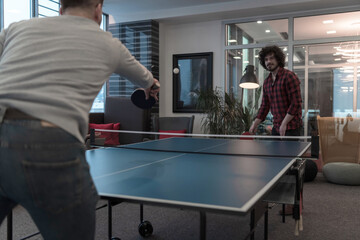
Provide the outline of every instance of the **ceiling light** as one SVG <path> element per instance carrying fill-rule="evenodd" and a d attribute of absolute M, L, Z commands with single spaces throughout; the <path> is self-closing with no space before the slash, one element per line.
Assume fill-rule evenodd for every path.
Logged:
<path fill-rule="evenodd" d="M 348 59 L 347 62 L 352 63 L 360 63 L 360 59 Z"/>
<path fill-rule="evenodd" d="M 355 47 L 354 45 L 354 49 L 351 49 L 352 46 L 348 45 L 349 46 L 344 46 L 348 48 L 349 49 L 345 49 L 339 48 L 338 50 L 339 52 L 348 53 L 360 52 L 360 49 L 355 49 L 356 46 L 357 47 L 356 45 Z"/>
<path fill-rule="evenodd" d="M 347 70 L 352 69 L 353 71 L 354 67 L 350 66 L 346 66 L 346 67 L 339 68 L 342 70 Z"/>
<path fill-rule="evenodd" d="M 235 39 L 232 39 L 228 40 L 228 43 L 236 43 L 238 41 Z"/>
<path fill-rule="evenodd" d="M 336 30 L 331 30 L 326 32 L 328 34 L 335 34 L 336 32 Z"/>
<path fill-rule="evenodd" d="M 260 20 L 258 20 L 257 23 L 259 24 L 264 23 Z"/>
<path fill-rule="evenodd" d="M 241 59 L 241 57 L 239 56 L 235 56 L 232 58 L 237 59 Z"/>
<path fill-rule="evenodd" d="M 268 33 L 271 31 L 269 30 L 264 31 L 267 33 Z"/>
<path fill-rule="evenodd" d="M 330 24 L 334 22 L 333 20 L 325 20 L 324 19 L 323 24 Z"/>
<path fill-rule="evenodd" d="M 335 58 L 334 61 L 341 61 L 341 58 Z"/>

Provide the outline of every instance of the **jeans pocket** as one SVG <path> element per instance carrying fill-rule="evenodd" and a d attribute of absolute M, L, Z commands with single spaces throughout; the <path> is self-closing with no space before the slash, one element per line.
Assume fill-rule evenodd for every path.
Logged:
<path fill-rule="evenodd" d="M 34 202 L 37 206 L 55 214 L 59 213 L 81 203 L 82 191 L 82 172 L 81 159 L 77 158 L 73 160 L 57 162 L 36 162 L 28 160 L 21 161 L 22 163 L 25 174 Z"/>

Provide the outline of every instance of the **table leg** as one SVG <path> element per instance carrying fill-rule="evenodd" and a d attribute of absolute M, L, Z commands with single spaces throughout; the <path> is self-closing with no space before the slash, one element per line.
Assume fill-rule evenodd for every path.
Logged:
<path fill-rule="evenodd" d="M 286 205 L 284 204 L 282 204 L 282 222 L 285 223 L 285 215 Z"/>
<path fill-rule="evenodd" d="M 204 211 L 200 211 L 200 238 L 201 240 L 205 240 L 206 238 L 206 213 Z"/>
<path fill-rule="evenodd" d="M 251 231 L 250 239 L 253 240 L 255 239 L 255 210 L 254 208 L 251 212 L 250 219 L 250 233 Z"/>
<path fill-rule="evenodd" d="M 143 204 L 140 204 L 140 223 L 142 223 L 144 218 L 142 217 L 144 216 L 143 213 Z"/>
<path fill-rule="evenodd" d="M 111 240 L 112 238 L 112 204 L 110 200 L 108 200 L 108 239 Z"/>
<path fill-rule="evenodd" d="M 266 210 L 264 214 L 264 240 L 267 240 L 268 238 L 268 210 Z"/>
<path fill-rule="evenodd" d="M 12 211 L 8 214 L 7 219 L 7 240 L 12 240 L 13 238 L 13 216 Z"/>

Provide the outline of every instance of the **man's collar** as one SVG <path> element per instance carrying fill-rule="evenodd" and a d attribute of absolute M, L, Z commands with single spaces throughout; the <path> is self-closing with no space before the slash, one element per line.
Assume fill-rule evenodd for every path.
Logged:
<path fill-rule="evenodd" d="M 283 73 L 284 69 L 284 68 L 279 66 L 277 69 L 276 75 L 281 74 Z M 270 72 L 270 75 L 272 75 L 272 72 Z"/>
<path fill-rule="evenodd" d="M 278 69 L 276 76 L 281 75 L 283 74 L 284 70 L 284 68 L 279 66 Z M 268 76 L 268 78 L 272 79 L 272 72 L 270 72 Z"/>

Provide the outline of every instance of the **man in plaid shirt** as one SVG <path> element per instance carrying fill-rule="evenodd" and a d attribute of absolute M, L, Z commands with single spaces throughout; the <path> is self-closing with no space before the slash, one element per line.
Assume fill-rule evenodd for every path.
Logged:
<path fill-rule="evenodd" d="M 268 46 L 261 49 L 259 56 L 259 61 L 262 66 L 270 72 L 269 76 L 265 80 L 263 86 L 263 96 L 261 106 L 256 118 L 249 131 L 252 135 L 255 133 L 258 125 L 263 121 L 264 121 L 270 109 L 273 116 L 273 124 L 272 135 L 289 136 L 299 136 L 301 132 L 302 122 L 302 102 L 300 88 L 300 82 L 295 73 L 284 68 L 285 62 L 285 55 L 278 46 Z"/>

